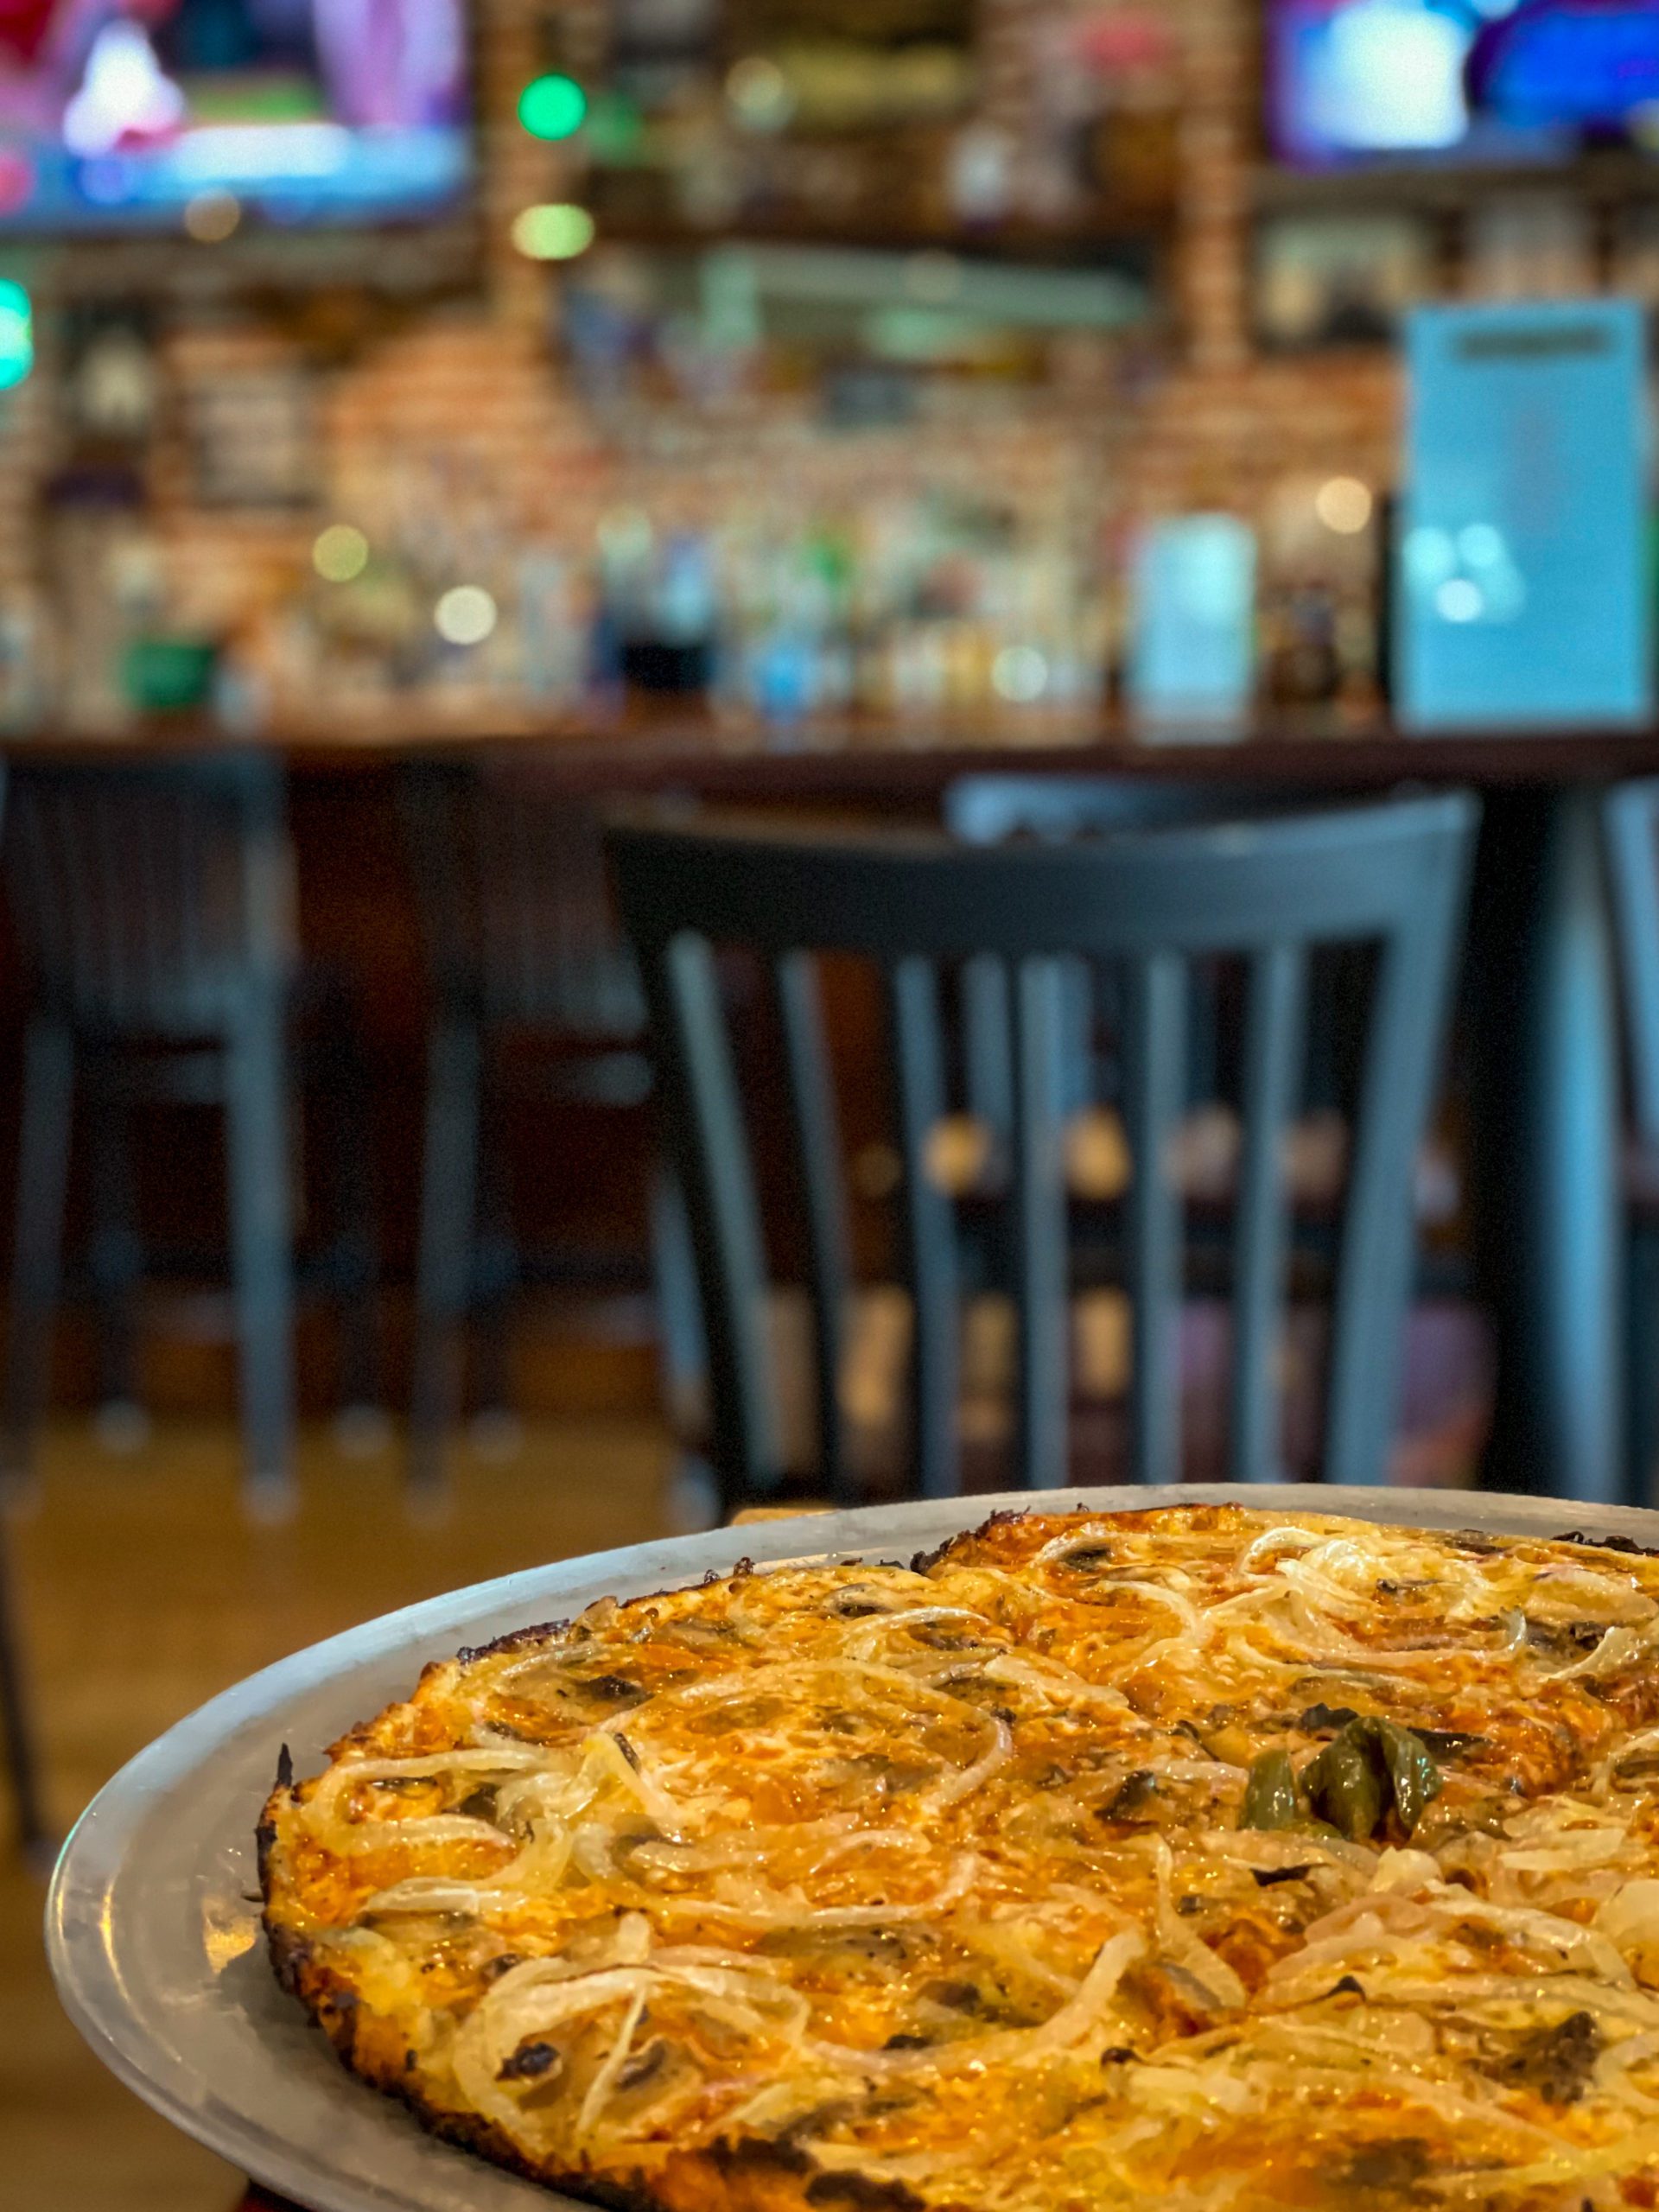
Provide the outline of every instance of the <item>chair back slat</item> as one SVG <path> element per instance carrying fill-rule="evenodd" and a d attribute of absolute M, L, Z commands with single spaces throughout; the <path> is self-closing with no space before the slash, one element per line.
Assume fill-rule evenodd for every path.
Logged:
<path fill-rule="evenodd" d="M 19 770 L 4 848 L 7 890 L 35 992 L 54 1013 L 86 1026 L 178 1033 L 220 1031 L 252 989 L 280 990 L 296 960 L 293 875 L 280 764 L 270 755 L 240 751 L 159 761 L 30 764 Z"/>
<path fill-rule="evenodd" d="M 988 1130 L 999 1133 L 1011 1129 L 1014 1120 L 1012 1018 L 1009 978 L 1005 964 L 994 956 L 976 955 L 963 963 L 960 977 L 964 1087 L 967 1111 Z"/>
<path fill-rule="evenodd" d="M 1298 807 L 1330 806 L 1329 796 L 1300 790 L 1144 774 L 1049 777 L 991 773 L 959 778 L 944 792 L 941 817 L 951 835 L 969 843 L 991 846 L 1020 840 L 1055 845 L 1085 837 L 1272 817 Z M 1067 1106 L 1071 1112 L 1091 1103 L 1116 1103 L 1120 1073 L 1109 1049 L 1103 1054 L 1091 1046 L 1096 1030 L 1107 1041 L 1121 1034 L 1120 978 L 1109 968 L 1097 972 L 1093 986 L 1097 1003 L 1090 1004 L 1088 977 L 1075 971 L 1069 987 L 1077 995 L 1067 1014 L 1074 1027 L 1073 1050 L 1068 1057 Z M 969 1093 L 969 1110 L 999 1134 L 1008 1128 L 1012 1103 L 997 1092 L 990 1072 L 1007 1059 L 1009 1028 L 1005 1002 L 988 992 L 964 999 L 964 1043 L 970 1071 L 985 1070 Z M 1188 1103 L 1203 1104 L 1216 1097 L 1218 1020 L 1213 963 L 1194 962 L 1189 976 Z M 1320 987 L 1328 991 L 1337 979 L 1320 977 Z"/>
<path fill-rule="evenodd" d="M 1403 1314 L 1408 1295 L 1414 1231 L 1413 1188 L 1417 1150 L 1428 1116 L 1466 892 L 1466 875 L 1439 867 L 1427 849 L 1402 855 L 1396 895 L 1413 903 L 1402 924 L 1382 937 L 1354 1133 L 1349 1197 L 1338 1266 L 1328 1387 L 1326 1476 L 1332 1482 L 1362 1484 L 1376 1479 L 1378 1438 L 1388 1434 L 1398 1383 L 1397 1373 L 1378 1357 L 1377 1329 L 1383 1319 Z"/>
<path fill-rule="evenodd" d="M 1034 1489 L 1058 1489 L 1067 1481 L 1070 1366 L 1066 1205 L 1063 1156 L 1067 999 L 1065 972 L 1058 960 L 1044 959 L 1020 963 L 1014 994 L 1014 1234 L 1018 1356 L 1017 1394 L 1018 1433 L 1026 1481 Z"/>
<path fill-rule="evenodd" d="M 912 1306 L 913 1338 L 912 1368 L 912 1446 L 919 1494 L 931 1498 L 953 1495 L 959 1486 L 957 1298 L 958 1256 L 951 1207 L 934 1173 L 930 1145 L 947 1111 L 945 1063 L 938 969 L 928 957 L 911 955 L 894 961 L 888 974 L 888 998 L 902 1179 L 902 1266 Z"/>
<path fill-rule="evenodd" d="M 1308 963 L 1304 947 L 1276 944 L 1255 953 L 1249 961 L 1243 1078 L 1243 1136 L 1236 1227 L 1236 1250 L 1230 1465 L 1234 1480 L 1265 1483 L 1282 1479 L 1278 1429 L 1280 1328 L 1284 1298 L 1289 1222 L 1285 1198 L 1286 1147 L 1298 1102 Z"/>
<path fill-rule="evenodd" d="M 1284 1144 L 1304 1084 L 1314 964 L 1353 946 L 1374 979 L 1337 1225 L 1325 1471 L 1341 1482 L 1380 1479 L 1392 1431 L 1408 1281 L 1414 1158 L 1432 1098 L 1478 808 L 1453 794 L 1286 817 L 973 848 L 932 833 L 787 830 L 739 820 L 620 819 L 609 836 L 621 916 L 645 975 L 666 1110 L 685 1175 L 709 1332 L 718 1468 L 731 1497 L 778 1485 L 779 1445 L 757 1310 L 767 1290 L 754 1148 L 742 1117 L 715 949 L 742 947 L 774 966 L 792 1103 L 785 1120 L 796 1151 L 839 1151 L 820 1011 L 795 963 L 811 953 L 867 962 L 884 981 L 897 1133 L 895 1207 L 899 1268 L 912 1313 L 911 1477 L 924 1495 L 949 1493 L 961 1480 L 964 1285 L 978 1295 L 988 1253 L 1006 1251 L 1015 1297 L 1014 1411 L 1025 1480 L 1047 1485 L 1067 1479 L 1070 1264 L 1066 1157 L 1080 976 L 1116 1025 L 1112 1044 L 1131 1168 L 1118 1256 L 1132 1319 L 1129 1443 L 1135 1478 L 1173 1482 L 1183 1472 L 1179 1378 L 1187 1215 L 1182 1180 L 1192 998 L 1241 969 L 1246 984 L 1240 1090 L 1244 1128 L 1235 1192 L 1233 1471 L 1252 1480 L 1275 1470 L 1275 1370 L 1287 1318 L 1290 1205 Z M 848 1359 L 842 1190 L 815 1166 L 797 1168 L 806 1202 L 809 1293 L 836 1310 L 817 1324 L 819 1397 Z M 989 1082 L 1007 1099 L 1008 1173 L 963 1184 L 945 1173 L 953 1069 L 969 1096 Z M 952 1038 L 946 1009 L 996 999 L 1008 1065 L 976 1075 L 968 1037 Z M 1006 1242 L 976 1240 L 968 1272 L 958 1207 L 997 1209 Z M 989 1335 L 974 1322 L 971 1406 L 979 1404 Z M 861 1131 L 873 1094 L 867 1066 L 856 1076 Z"/>
<path fill-rule="evenodd" d="M 1626 784 L 1608 797 L 1604 815 L 1609 878 L 1623 981 L 1630 1093 L 1637 1128 L 1645 1147 L 1659 1146 L 1659 779 Z"/>
<path fill-rule="evenodd" d="M 683 933 L 653 948 L 640 963 L 653 1034 L 658 1042 L 664 1101 L 696 1256 L 709 1370 L 712 1452 L 730 1487 L 762 1497 L 777 1487 L 781 1426 L 772 1373 L 766 1307 L 767 1274 L 760 1211 L 714 957 L 707 943 Z"/>
<path fill-rule="evenodd" d="M 793 1124 L 794 1150 L 804 1207 L 814 1340 L 814 1381 L 821 1465 L 830 1494 L 840 1501 L 853 1496 L 845 1440 L 841 1387 L 851 1289 L 846 1197 L 841 1171 L 841 1140 L 816 966 L 810 953 L 785 952 L 770 963 L 771 982 L 783 1043 L 787 1097 Z"/>
<path fill-rule="evenodd" d="M 962 1014 L 961 1046 L 967 1111 L 1001 1140 L 1013 1126 L 1014 1025 L 1007 971 L 996 959 L 978 955 L 963 963 L 959 986 Z M 1062 1065 L 1063 1110 L 1075 1113 L 1095 1101 L 1103 1086 L 1095 1045 L 1096 982 L 1085 963 L 1067 960 L 1060 963 L 1060 1019 L 1065 1034 Z"/>
<path fill-rule="evenodd" d="M 1128 1207 L 1129 1282 L 1133 1310 L 1133 1357 L 1130 1400 L 1131 1448 L 1141 1479 L 1156 1484 L 1176 1482 L 1180 1475 L 1179 1332 L 1183 1287 L 1182 1205 L 1173 1170 L 1173 1139 L 1185 1102 L 1186 969 L 1179 955 L 1162 951 L 1131 960 L 1127 980 L 1126 1119 L 1132 1164 Z"/>

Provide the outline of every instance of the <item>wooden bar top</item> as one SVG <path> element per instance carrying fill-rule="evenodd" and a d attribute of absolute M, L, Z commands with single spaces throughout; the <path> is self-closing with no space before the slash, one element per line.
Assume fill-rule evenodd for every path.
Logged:
<path fill-rule="evenodd" d="M 582 791 L 678 789 L 734 798 L 927 796 L 965 773 L 1127 775 L 1343 790 L 1376 789 L 1403 783 L 1540 788 L 1603 784 L 1659 772 L 1659 726 L 1408 735 L 1383 719 L 1262 712 L 1237 739 L 1177 732 L 1157 740 L 1111 717 L 1071 717 L 1036 709 L 1003 715 L 947 712 L 903 720 L 848 715 L 784 726 L 729 720 L 688 709 L 535 721 L 505 715 L 463 727 L 412 709 L 408 714 L 287 724 L 247 738 L 198 721 L 156 722 L 119 737 L 0 734 L 0 753 L 20 763 L 34 756 L 124 758 L 251 742 L 276 748 L 301 772 L 369 769 L 400 760 L 490 753 L 534 756 L 539 771 Z"/>

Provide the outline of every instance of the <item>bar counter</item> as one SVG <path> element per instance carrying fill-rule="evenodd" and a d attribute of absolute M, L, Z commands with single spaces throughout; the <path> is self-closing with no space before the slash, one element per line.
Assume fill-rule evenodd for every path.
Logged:
<path fill-rule="evenodd" d="M 1115 715 L 1077 716 L 1038 709 L 994 713 L 951 710 L 901 718 L 851 714 L 775 725 L 679 709 L 535 718 L 503 712 L 481 720 L 442 715 L 417 706 L 406 711 L 286 720 L 254 736 L 234 735 L 195 717 L 157 718 L 118 736 L 0 734 L 0 752 L 15 758 L 179 750 L 217 743 L 257 742 L 279 752 L 302 773 L 372 771 L 400 758 L 495 749 L 534 752 L 542 766 L 580 790 L 617 792 L 677 785 L 730 799 L 933 795 L 963 773 L 1109 774 L 1362 791 L 1404 782 L 1532 790 L 1601 785 L 1659 771 L 1659 728 L 1560 728 L 1526 733 L 1495 728 L 1427 736 L 1408 734 L 1378 715 L 1266 710 L 1228 738 L 1177 728 L 1152 737 Z"/>
<path fill-rule="evenodd" d="M 380 1166 L 394 1274 L 408 1255 L 417 1182 L 424 999 L 416 918 L 391 794 L 400 760 L 499 750 L 536 758 L 537 772 L 582 796 L 622 798 L 668 791 L 715 802 L 928 819 L 952 780 L 973 773 L 1180 779 L 1332 799 L 1408 785 L 1472 786 L 1486 802 L 1457 1046 L 1465 1090 L 1477 1265 L 1499 1344 L 1498 1420 L 1484 1471 L 1491 1487 L 1612 1501 L 1625 1494 L 1621 1077 L 1616 955 L 1599 853 L 1599 795 L 1613 783 L 1659 772 L 1659 728 L 1408 736 L 1378 718 L 1263 714 L 1243 740 L 1141 741 L 1117 721 L 1027 710 L 996 716 L 942 713 L 924 721 L 845 716 L 778 728 L 672 710 L 536 723 L 506 715 L 472 727 L 411 709 L 410 714 L 291 724 L 260 738 L 288 760 L 307 947 L 361 980 L 385 1123 Z M 176 721 L 117 741 L 31 736 L 0 740 L 11 760 L 189 748 L 215 741 L 202 725 Z M 605 1138 L 583 1169 L 561 1141 L 574 1185 L 607 1192 L 611 1222 L 630 1218 L 645 1166 Z M 16 979 L 0 1003 L 15 1042 Z"/>

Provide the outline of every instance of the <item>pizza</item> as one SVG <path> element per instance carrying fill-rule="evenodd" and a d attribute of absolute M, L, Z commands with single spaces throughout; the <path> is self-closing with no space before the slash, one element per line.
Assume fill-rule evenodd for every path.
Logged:
<path fill-rule="evenodd" d="M 1006 1514 L 913 1563 L 791 1564 L 593 1608 L 427 1669 L 412 1696 L 347 1735 L 314 1778 L 282 1774 L 259 1831 L 266 1927 L 276 1971 L 358 2075 L 410 2105 L 436 2133 L 580 2199 L 659 2212 L 1076 2212 L 1155 2203 L 1182 2212 L 1487 2206 L 1520 2212 L 1659 2204 L 1659 1559 L 1619 1544 L 1435 1533 L 1224 1504 L 1111 1514 Z"/>

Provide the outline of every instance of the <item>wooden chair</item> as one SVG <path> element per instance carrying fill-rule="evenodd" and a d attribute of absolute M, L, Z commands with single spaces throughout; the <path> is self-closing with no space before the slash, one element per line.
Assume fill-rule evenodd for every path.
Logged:
<path fill-rule="evenodd" d="M 1182 1294 L 1183 1210 L 1166 1153 L 1183 1110 L 1189 974 L 1194 960 L 1234 955 L 1247 977 L 1229 1465 L 1240 1480 L 1272 1479 L 1280 1471 L 1276 1370 L 1286 1301 L 1287 1207 L 1281 1150 L 1302 1084 L 1304 1000 L 1311 952 L 1338 943 L 1371 946 L 1375 973 L 1334 1290 L 1323 1459 L 1330 1480 L 1354 1484 L 1380 1478 L 1389 1439 L 1411 1258 L 1413 1165 L 1432 1093 L 1478 810 L 1455 795 L 1268 822 L 1140 832 L 1060 844 L 969 850 L 940 836 L 789 833 L 742 823 L 619 822 L 609 839 L 623 921 L 640 961 L 671 1145 L 687 1192 L 709 1351 L 712 1455 L 728 1509 L 777 1494 L 788 1478 L 769 1338 L 768 1273 L 753 1130 L 746 1124 L 715 961 L 717 948 L 745 947 L 766 965 L 779 1027 L 791 1154 L 804 1230 L 821 1486 L 839 1499 L 855 1494 L 843 1383 L 853 1291 L 846 1196 L 816 955 L 855 955 L 880 971 L 887 1006 L 900 1173 L 901 1266 L 914 1338 L 909 1379 L 913 1481 L 925 1496 L 951 1495 L 960 1483 L 961 1280 L 955 1208 L 929 1166 L 929 1144 L 949 1109 L 952 1054 L 943 1011 L 948 987 L 970 961 L 1007 964 L 1013 1156 L 1007 1187 L 1015 1309 L 1016 1440 L 1022 1478 L 1037 1489 L 1068 1479 L 1068 1224 L 1064 1171 L 1065 963 L 1116 971 L 1125 1009 L 1124 1109 L 1132 1160 L 1160 1166 L 1134 1176 L 1126 1206 L 1124 1280 L 1134 1315 L 1128 1439 L 1135 1477 L 1160 1483 L 1181 1473 L 1180 1416 L 1173 1370 Z"/>
<path fill-rule="evenodd" d="M 484 755 L 467 761 L 424 762 L 404 772 L 399 796 L 426 943 L 431 996 L 425 1154 L 418 1258 L 410 1472 L 416 1491 L 430 1496 L 442 1487 L 445 1442 L 461 1409 L 467 1324 L 479 1320 L 485 1405 L 504 1403 L 507 1313 L 515 1289 L 530 1278 L 587 1289 L 643 1290 L 650 1279 L 638 1250 L 528 1251 L 514 1231 L 498 1151 L 487 1142 L 487 1109 L 514 1091 L 624 1109 L 644 1103 L 651 1088 L 643 1004 L 632 958 L 617 928 L 594 806 L 571 796 L 531 758 Z M 678 1233 L 671 1197 L 657 1193 L 652 1227 L 660 1254 Z M 672 1371 L 683 1298 L 665 1296 Z M 684 1274 L 689 1263 L 666 1268 L 670 1282 Z"/>
<path fill-rule="evenodd" d="M 226 1115 L 232 1267 L 249 1496 L 262 1508 L 281 1509 L 291 1496 L 294 1420 L 291 1021 L 304 976 L 296 944 L 294 880 L 280 762 L 257 751 L 228 750 L 168 760 L 29 765 L 16 773 L 4 844 L 6 891 L 32 994 L 25 1044 L 21 1154 L 3 1424 L 4 1469 L 14 1476 L 26 1467 L 45 1397 L 56 1304 L 72 1114 L 78 1093 L 86 1113 L 94 1211 L 91 1258 L 106 1403 L 133 1397 L 131 1298 L 147 1261 L 132 1213 L 125 1129 L 133 1103 L 158 1099 L 219 1105 Z M 377 1276 L 360 1077 L 346 1014 L 336 1008 L 326 1028 L 340 1233 L 320 1272 L 346 1306 L 349 1397 L 374 1396 Z"/>

